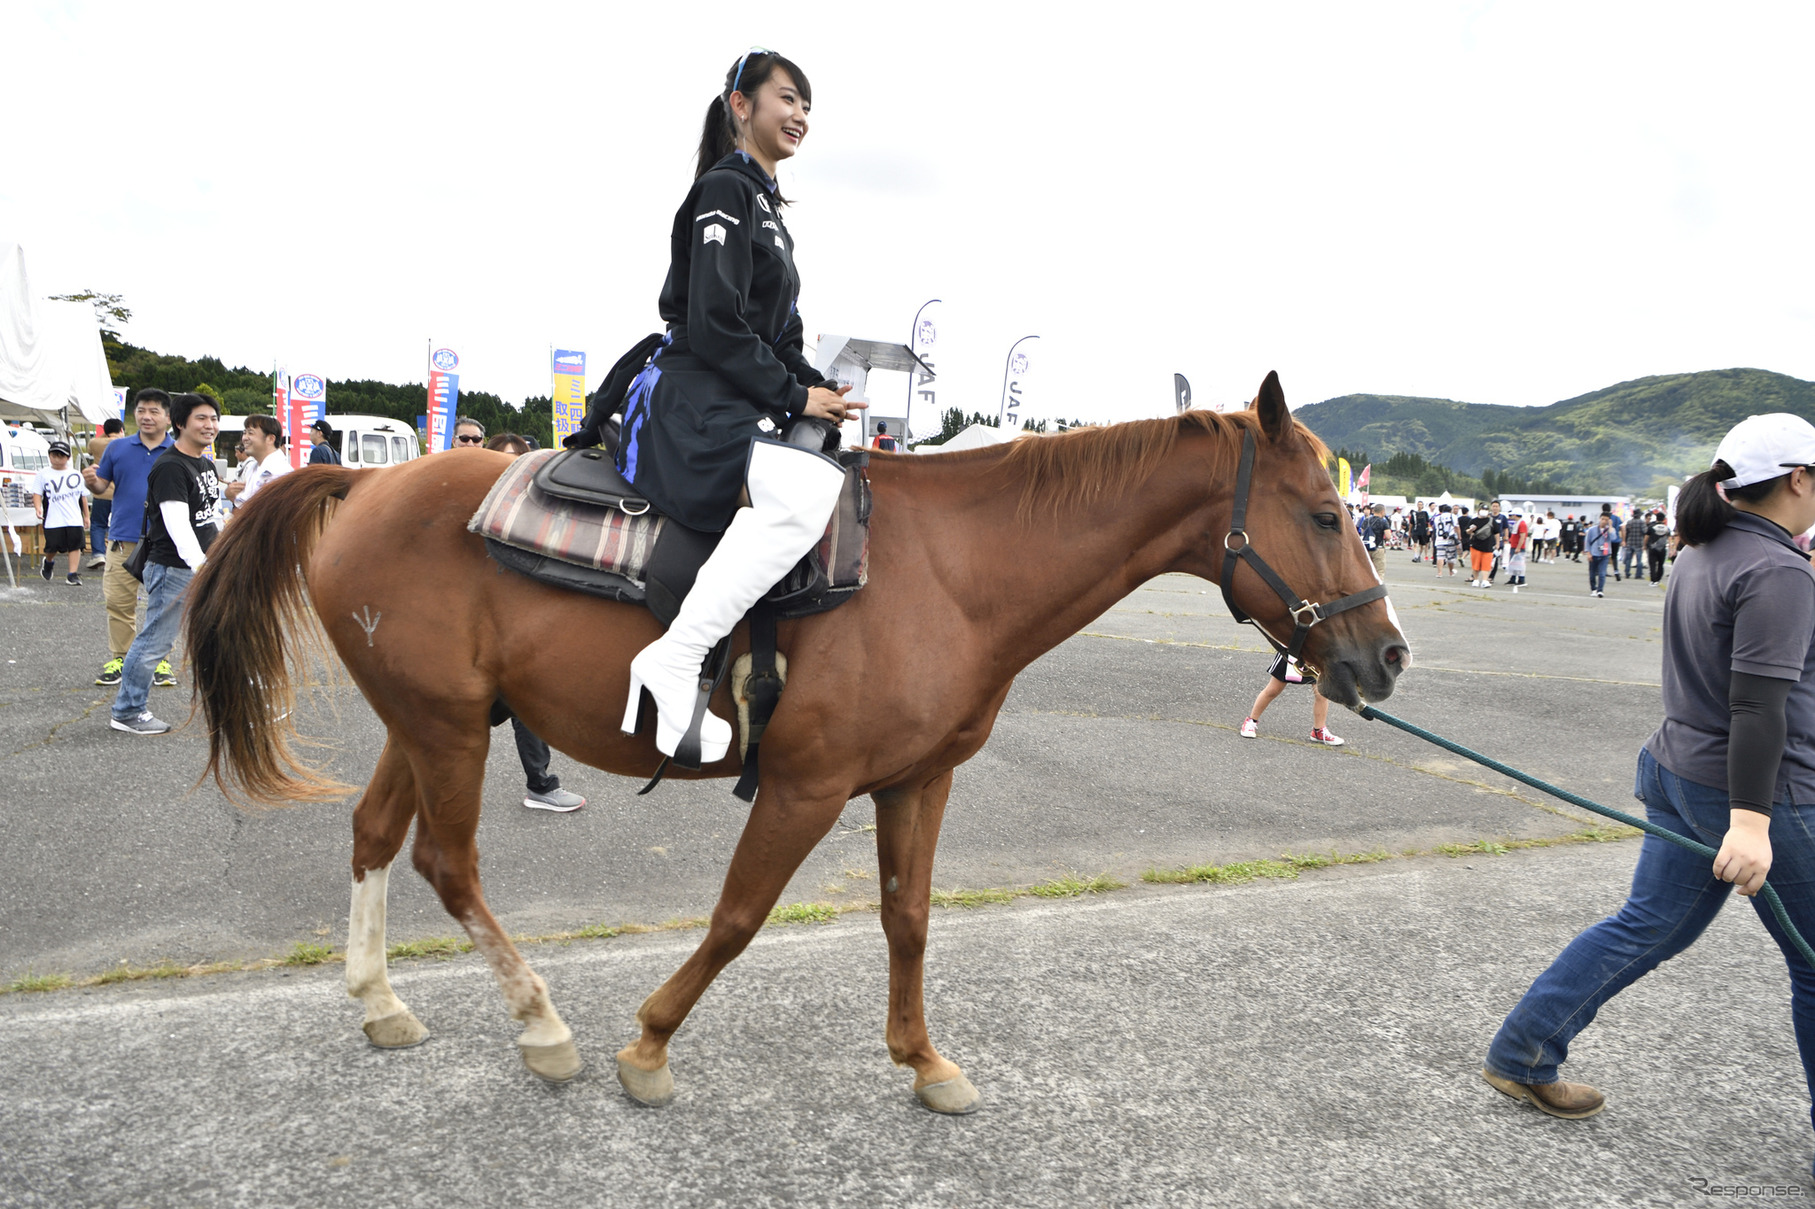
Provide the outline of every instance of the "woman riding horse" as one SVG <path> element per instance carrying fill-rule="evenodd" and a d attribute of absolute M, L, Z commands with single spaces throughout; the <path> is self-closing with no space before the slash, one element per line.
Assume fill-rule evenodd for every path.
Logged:
<path fill-rule="evenodd" d="M 800 414 L 841 424 L 853 407 L 803 356 L 803 327 L 797 307 L 800 283 L 775 174 L 779 161 L 792 157 L 807 133 L 812 88 L 800 68 L 776 53 L 752 49 L 726 73 L 724 89 L 707 110 L 693 186 L 673 222 L 670 269 L 658 304 L 668 335 L 627 392 L 617 467 L 662 513 L 689 527 L 724 534 L 666 633 L 633 659 L 623 732 L 636 733 L 642 688 L 651 694 L 658 710 L 657 748 L 672 757 L 694 717 L 701 667 L 710 649 L 821 539 L 845 476 L 834 458 L 778 440 L 781 423 Z M 733 737 L 730 724 L 701 707 L 700 762 L 709 765 L 723 758 Z"/>

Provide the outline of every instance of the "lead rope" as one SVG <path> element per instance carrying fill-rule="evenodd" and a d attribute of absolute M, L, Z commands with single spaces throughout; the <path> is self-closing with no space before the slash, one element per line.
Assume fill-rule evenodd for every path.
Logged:
<path fill-rule="evenodd" d="M 1645 820 L 1576 795 L 1368 705 L 1364 704 L 1356 712 L 1365 719 L 1381 721 L 1449 751 L 1569 803 L 1643 831 L 1712 859 L 1717 855 L 1716 850 L 1689 838 Z M 1815 953 L 1791 921 L 1775 889 L 1767 881 L 1760 892 L 1776 919 L 1805 961 L 1815 969 Z"/>

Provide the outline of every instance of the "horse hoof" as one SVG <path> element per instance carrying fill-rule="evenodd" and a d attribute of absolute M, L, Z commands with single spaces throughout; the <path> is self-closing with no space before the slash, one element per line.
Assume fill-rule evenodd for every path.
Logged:
<path fill-rule="evenodd" d="M 429 1035 L 428 1030 L 406 1009 L 364 1023 L 363 1030 L 371 1045 L 380 1048 L 408 1048 L 421 1044 Z"/>
<path fill-rule="evenodd" d="M 635 1101 L 648 1107 L 663 1107 L 673 1099 L 675 1092 L 674 1081 L 667 1062 L 655 1071 L 645 1071 L 618 1057 L 618 1075 L 624 1090 Z"/>
<path fill-rule="evenodd" d="M 530 1072 L 543 1080 L 553 1083 L 565 1083 L 577 1076 L 583 1068 L 584 1064 L 572 1040 L 568 1039 L 557 1043 L 544 1045 L 526 1044 L 520 1046 L 523 1059 Z"/>
<path fill-rule="evenodd" d="M 914 1094 L 924 1106 L 933 1111 L 951 1115 L 965 1115 L 976 1111 L 980 1106 L 981 1096 L 965 1075 L 960 1074 L 954 1078 L 917 1087 Z"/>

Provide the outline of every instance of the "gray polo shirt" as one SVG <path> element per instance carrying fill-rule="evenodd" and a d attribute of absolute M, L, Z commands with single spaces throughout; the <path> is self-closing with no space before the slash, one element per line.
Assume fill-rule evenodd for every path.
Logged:
<path fill-rule="evenodd" d="M 1714 541 L 1684 549 L 1677 559 L 1664 606 L 1663 723 L 1646 744 L 1659 763 L 1686 780 L 1726 791 L 1730 684 L 1733 671 L 1796 682 L 1786 702 L 1787 741 L 1773 797 L 1777 803 L 1815 803 L 1815 570 L 1781 526 L 1743 511 Z"/>

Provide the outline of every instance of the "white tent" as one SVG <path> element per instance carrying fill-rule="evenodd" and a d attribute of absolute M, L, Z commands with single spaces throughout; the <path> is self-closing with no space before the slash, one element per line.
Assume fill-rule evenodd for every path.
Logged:
<path fill-rule="evenodd" d="M 1020 434 L 1005 431 L 999 427 L 985 424 L 972 424 L 961 430 L 942 444 L 935 446 L 929 445 L 917 447 L 915 451 L 922 454 L 933 454 L 985 447 L 1006 443 Z"/>
<path fill-rule="evenodd" d="M 59 417 L 66 427 L 70 407 L 95 426 L 116 414 L 112 384 L 94 312 L 87 303 L 34 300 L 30 290 L 21 247 L 12 241 L 0 241 L 0 416 L 11 418 Z"/>

